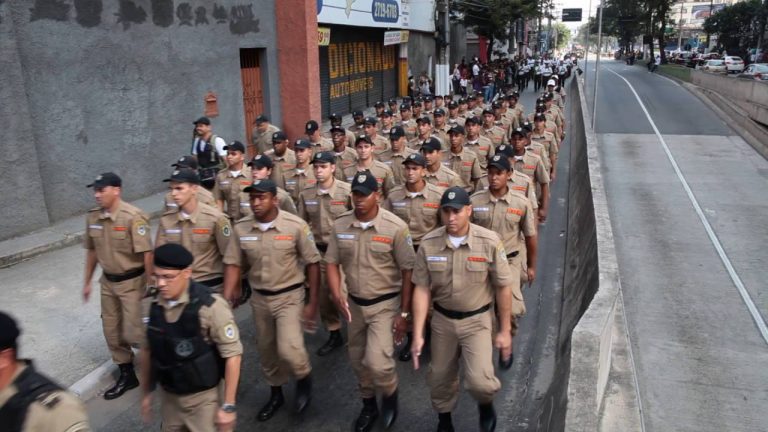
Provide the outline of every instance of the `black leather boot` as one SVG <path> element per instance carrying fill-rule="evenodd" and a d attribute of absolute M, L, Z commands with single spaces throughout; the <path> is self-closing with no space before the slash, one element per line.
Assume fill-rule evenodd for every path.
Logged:
<path fill-rule="evenodd" d="M 269 401 L 263 406 L 259 412 L 257 417 L 258 421 L 266 421 L 273 417 L 274 415 L 284 403 L 284 398 L 281 386 L 271 386 L 271 395 Z"/>
<path fill-rule="evenodd" d="M 372 430 L 379 414 L 376 399 L 375 397 L 371 398 L 363 398 L 363 407 L 355 423 L 354 432 L 368 432 Z"/>
<path fill-rule="evenodd" d="M 328 340 L 317 350 L 316 354 L 319 356 L 325 356 L 329 354 L 336 349 L 344 345 L 344 341 L 340 330 L 334 330 L 330 332 Z"/>
<path fill-rule="evenodd" d="M 307 376 L 301 379 L 297 380 L 296 384 L 295 401 L 295 409 L 297 413 L 302 413 L 309 405 L 311 400 L 312 386 L 311 376 L 307 374 Z"/>
<path fill-rule="evenodd" d="M 451 412 L 446 413 L 438 413 L 439 421 L 437 429 L 437 432 L 454 432 L 454 428 L 452 424 Z"/>
<path fill-rule="evenodd" d="M 479 404 L 478 406 L 480 417 L 480 430 L 483 432 L 491 432 L 495 431 L 496 423 L 497 419 L 493 403 L 487 404 Z"/>
<path fill-rule="evenodd" d="M 498 364 L 501 370 L 506 370 L 510 369 L 512 365 L 514 360 L 514 356 L 511 352 L 509 359 L 505 361 L 501 352 L 499 352 L 498 357 Z"/>
<path fill-rule="evenodd" d="M 398 357 L 399 361 L 406 362 L 410 361 L 412 357 L 411 350 L 412 336 L 412 332 L 407 332 L 406 340 L 401 349 Z"/>
<path fill-rule="evenodd" d="M 109 400 L 115 399 L 123 395 L 127 391 L 135 388 L 139 386 L 139 382 L 134 370 L 133 364 L 127 363 L 127 364 L 118 364 L 120 374 L 114 386 L 106 390 L 104 394 L 104 399 Z"/>
<path fill-rule="evenodd" d="M 382 418 L 384 425 L 385 429 L 390 428 L 394 423 L 397 417 L 398 411 L 398 390 L 396 389 L 391 395 L 387 396 L 383 396 L 382 401 Z"/>

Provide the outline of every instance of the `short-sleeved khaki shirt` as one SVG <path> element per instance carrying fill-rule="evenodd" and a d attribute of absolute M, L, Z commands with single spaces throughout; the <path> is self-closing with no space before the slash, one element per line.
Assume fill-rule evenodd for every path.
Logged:
<path fill-rule="evenodd" d="M 404 129 L 406 136 L 409 141 L 412 140 L 418 136 L 418 128 L 415 119 L 412 118 L 408 120 L 400 122 L 400 126 Z"/>
<path fill-rule="evenodd" d="M 529 199 L 534 210 L 538 208 L 538 200 L 536 194 L 536 189 L 532 179 L 528 176 L 518 171 L 513 170 L 509 180 L 508 181 L 508 187 L 513 190 L 525 196 Z"/>
<path fill-rule="evenodd" d="M 559 151 L 558 139 L 552 133 L 545 131 L 541 134 L 538 134 L 535 130 L 531 135 L 531 140 L 535 142 L 541 143 L 547 151 L 548 155 L 557 155 Z"/>
<path fill-rule="evenodd" d="M 465 126 L 466 119 L 467 118 L 462 116 L 458 116 L 454 118 L 448 117 L 447 122 L 449 126 L 457 125 L 461 126 Z"/>
<path fill-rule="evenodd" d="M 314 142 L 310 141 L 312 152 L 313 157 L 317 152 L 327 151 L 331 151 L 334 147 L 331 139 L 321 136 L 318 142 Z"/>
<path fill-rule="evenodd" d="M 413 269 L 415 255 L 410 234 L 407 224 L 390 212 L 380 207 L 377 215 L 366 230 L 351 211 L 339 217 L 335 222 L 325 259 L 328 263 L 341 265 L 346 277 L 346 282 L 349 294 L 365 299 L 372 299 L 390 293 L 400 291 L 402 286 L 402 271 Z"/>
<path fill-rule="evenodd" d="M 228 358 L 242 355 L 243 349 L 239 334 L 239 329 L 236 323 L 231 309 L 226 301 L 218 294 L 212 294 L 214 301 L 210 306 L 204 305 L 200 307 L 199 313 L 200 331 L 206 343 L 212 343 L 216 345 L 218 351 L 222 358 Z M 170 323 L 178 321 L 181 317 L 183 310 L 190 302 L 189 291 L 185 290 L 177 300 L 172 302 L 167 301 L 159 296 L 153 299 L 153 303 L 157 303 L 162 307 L 165 320 Z M 148 341 L 145 336 L 143 347 L 148 347 Z M 148 315 L 144 320 L 148 322 Z"/>
<path fill-rule="evenodd" d="M 217 206 L 216 201 L 212 193 L 203 187 L 198 187 L 196 195 L 198 202 L 215 207 Z M 173 201 L 172 196 L 170 191 L 164 196 L 164 206 L 167 211 L 174 211 L 178 210 L 178 205 Z"/>
<path fill-rule="evenodd" d="M 232 227 L 228 217 L 216 208 L 199 203 L 193 214 L 187 215 L 182 211 L 165 212 L 160 219 L 156 241 L 156 247 L 169 243 L 180 244 L 190 251 L 194 258 L 192 266 L 192 279 L 199 281 L 205 281 L 223 276 L 222 257 L 230 240 L 232 233 Z"/>
<path fill-rule="evenodd" d="M 151 234 L 148 216 L 144 212 L 128 203 L 121 201 L 116 212 L 112 214 L 103 213 L 99 208 L 90 210 L 86 218 L 86 235 L 84 241 L 84 248 L 95 251 L 98 263 L 106 274 L 122 274 L 144 266 L 144 253 L 152 250 Z"/>
<path fill-rule="evenodd" d="M 276 132 L 280 131 L 280 129 L 274 125 L 270 124 L 264 133 L 259 132 L 258 129 L 254 127 L 252 135 L 252 144 L 256 147 L 259 154 L 263 154 L 268 151 L 272 149 L 272 135 Z"/>
<path fill-rule="evenodd" d="M 373 163 L 368 168 L 377 180 L 378 186 L 383 197 L 386 197 L 391 189 L 395 186 L 394 175 L 392 171 L 388 165 L 378 160 L 373 160 Z M 364 171 L 356 164 L 344 169 L 345 180 L 351 184 L 354 177 L 359 171 Z"/>
<path fill-rule="evenodd" d="M 373 143 L 374 149 L 374 153 L 382 152 L 389 150 L 391 146 L 389 139 L 379 134 L 375 134 L 377 135 L 371 139 Z"/>
<path fill-rule="evenodd" d="M 519 251 L 526 246 L 521 241 L 520 233 L 527 237 L 536 235 L 536 219 L 530 202 L 525 196 L 510 190 L 503 196 L 497 199 L 488 189 L 473 194 L 471 198 L 472 208 L 471 222 L 493 231 L 499 235 L 508 254 Z"/>
<path fill-rule="evenodd" d="M 441 163 L 439 169 L 435 172 L 430 172 L 428 168 L 425 171 L 424 180 L 431 184 L 446 189 L 453 186 L 462 186 L 462 181 L 458 174 Z"/>
<path fill-rule="evenodd" d="M 456 154 L 449 150 L 442 153 L 443 160 L 443 164 L 459 175 L 460 182 L 460 186 L 469 192 L 474 190 L 476 181 L 485 175 L 480 166 L 478 158 L 473 152 L 462 149 L 460 153 Z"/>
<path fill-rule="evenodd" d="M 241 219 L 234 227 L 235 233 L 224 256 L 224 264 L 248 268 L 247 277 L 252 289 L 275 291 L 305 282 L 304 265 L 319 262 L 322 258 L 316 246 L 314 237 L 307 223 L 297 216 L 279 210 L 277 217 L 266 231 L 261 230 L 256 220 L 251 216 Z"/>
<path fill-rule="evenodd" d="M 309 224 L 316 242 L 322 244 L 328 244 L 330 239 L 333 223 L 339 216 L 352 208 L 350 197 L 351 191 L 351 184 L 341 181 L 335 179 L 330 189 L 324 192 L 316 185 L 303 190 L 300 195 L 298 205 L 298 215 Z"/>
<path fill-rule="evenodd" d="M 410 154 L 416 153 L 417 152 L 407 147 L 405 147 L 402 152 L 396 153 L 391 148 L 376 154 L 376 159 L 390 167 L 393 173 L 393 178 L 395 185 L 400 185 L 405 183 L 405 172 L 403 163 Z"/>
<path fill-rule="evenodd" d="M 449 125 L 443 125 L 442 128 L 435 127 L 433 131 L 433 137 L 437 138 L 441 143 L 443 150 L 447 150 L 450 146 L 450 138 L 447 132 L 450 128 Z"/>
<path fill-rule="evenodd" d="M 474 152 L 477 156 L 483 172 L 487 172 L 487 166 L 488 162 L 495 152 L 495 149 L 491 140 L 481 135 L 471 142 L 468 138 L 464 145 L 466 150 Z"/>
<path fill-rule="evenodd" d="M 339 180 L 346 181 L 346 178 L 344 174 L 344 170 L 349 167 L 357 164 L 358 158 L 356 151 L 350 147 L 346 147 L 342 152 L 335 152 L 335 159 L 336 169 L 334 174 L 335 178 Z"/>
<path fill-rule="evenodd" d="M 531 141 L 527 147 L 526 145 L 526 150 L 532 152 L 541 158 L 543 164 L 548 173 L 551 169 L 551 160 L 548 152 L 542 143 L 534 141 Z"/>
<path fill-rule="evenodd" d="M 296 206 L 291 196 L 283 188 L 277 187 L 277 193 L 278 207 L 282 210 L 292 214 L 297 215 L 298 211 Z M 245 192 L 241 192 L 240 196 L 241 204 L 244 213 L 242 217 L 246 217 L 252 214 L 252 210 L 250 208 L 250 193 Z"/>
<path fill-rule="evenodd" d="M 301 191 L 308 187 L 315 185 L 317 181 L 314 175 L 314 171 L 311 165 L 309 165 L 305 168 L 301 168 L 297 167 L 293 169 L 289 170 L 284 173 L 284 179 L 285 189 L 290 195 L 294 202 L 294 203 L 298 203 L 298 199 Z"/>
<path fill-rule="evenodd" d="M 507 136 L 504 129 L 498 126 L 493 125 L 490 129 L 481 128 L 480 133 L 483 136 L 489 139 L 495 148 L 503 144 L 508 144 Z"/>
<path fill-rule="evenodd" d="M 263 153 L 271 158 L 273 162 L 273 166 L 270 178 L 276 183 L 278 187 L 285 189 L 284 177 L 284 173 L 289 170 L 296 168 L 296 161 L 295 152 L 290 149 L 286 149 L 285 153 L 281 156 L 277 156 L 273 149 Z"/>
<path fill-rule="evenodd" d="M 515 171 L 520 171 L 533 179 L 535 183 L 542 184 L 548 184 L 550 180 L 549 174 L 544 165 L 541 158 L 531 151 L 527 151 L 521 156 L 514 156 L 514 165 L 513 167 Z"/>
<path fill-rule="evenodd" d="M 250 213 L 248 202 L 243 203 L 241 196 L 242 190 L 246 187 L 252 184 L 252 179 L 251 168 L 247 166 L 243 166 L 242 170 L 236 176 L 229 170 L 223 170 L 218 173 L 213 191 L 213 195 L 217 201 L 221 201 L 225 204 L 223 211 L 234 221 L 239 219 Z"/>
<path fill-rule="evenodd" d="M 425 182 L 425 187 L 419 192 L 412 193 L 407 190 L 405 185 L 396 186 L 389 195 L 384 203 L 384 208 L 394 214 L 407 223 L 413 240 L 414 245 L 418 245 L 423 236 L 434 229 L 440 224 L 439 205 L 440 200 L 445 189 Z"/>
<path fill-rule="evenodd" d="M 510 269 L 503 244 L 496 233 L 471 223 L 468 234 L 458 248 L 454 248 L 450 241 L 445 227 L 438 228 L 423 237 L 416 259 L 412 280 L 417 287 L 430 289 L 433 301 L 446 309 L 464 312 L 476 310 L 492 302 L 494 298 L 494 288 L 519 285 L 519 278 Z"/>

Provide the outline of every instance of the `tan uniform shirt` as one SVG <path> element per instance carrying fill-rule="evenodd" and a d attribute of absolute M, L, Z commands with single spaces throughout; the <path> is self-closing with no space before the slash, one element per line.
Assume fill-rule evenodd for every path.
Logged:
<path fill-rule="evenodd" d="M 502 119 L 504 119 L 508 122 L 509 126 L 507 133 L 508 138 L 512 130 L 516 129 L 516 128 L 520 127 L 520 113 L 516 110 L 508 108 L 505 112 L 502 113 Z"/>
<path fill-rule="evenodd" d="M 543 144 L 535 141 L 531 141 L 529 145 L 525 147 L 527 151 L 532 152 L 541 158 L 545 168 L 549 172 L 551 172 L 551 160 L 549 154 Z"/>
<path fill-rule="evenodd" d="M 508 144 L 507 136 L 503 128 L 494 125 L 489 129 L 482 127 L 480 131 L 481 135 L 489 139 L 493 145 L 494 149 L 503 144 Z"/>
<path fill-rule="evenodd" d="M 374 147 L 374 153 L 389 150 L 391 146 L 389 139 L 379 134 L 377 134 L 372 140 Z"/>
<path fill-rule="evenodd" d="M 520 171 L 533 179 L 535 183 L 544 184 L 548 184 L 550 181 L 549 173 L 545 168 L 541 158 L 534 153 L 529 151 L 526 151 L 523 156 L 515 156 L 513 169 L 516 171 Z"/>
<path fill-rule="evenodd" d="M 497 199 L 488 189 L 473 194 L 471 198 L 472 208 L 471 222 L 497 233 L 501 239 L 507 254 L 522 250 L 526 246 L 522 241 L 520 233 L 527 237 L 536 235 L 536 219 L 530 202 L 525 196 L 510 190 L 503 196 Z"/>
<path fill-rule="evenodd" d="M 83 404 L 78 397 L 64 390 L 59 390 L 41 394 L 29 405 L 24 422 L 21 429 L 22 432 L 87 432 L 91 430 L 88 421 L 88 415 Z M 8 386 L 0 390 L 0 409 L 4 406 L 10 399 L 18 393 L 18 387 L 14 383 L 18 378 L 29 366 L 30 362 L 18 359 L 16 369 Z"/>
<path fill-rule="evenodd" d="M 297 215 L 298 211 L 296 206 L 291 196 L 283 188 L 277 187 L 277 193 L 278 207 L 282 210 L 292 214 Z M 250 193 L 242 192 L 240 197 L 242 210 L 244 212 L 243 217 L 253 214 L 250 208 Z"/>
<path fill-rule="evenodd" d="M 242 169 L 235 177 L 229 169 L 220 171 L 217 176 L 213 192 L 215 199 L 223 202 L 224 206 L 223 211 L 234 221 L 239 219 L 250 213 L 249 205 L 248 201 L 243 202 L 241 199 L 241 193 L 244 188 L 252 184 L 252 179 L 251 168 L 244 165 Z"/>
<path fill-rule="evenodd" d="M 466 149 L 473 152 L 477 155 L 481 168 L 484 173 L 487 172 L 487 165 L 489 160 L 495 153 L 495 148 L 491 140 L 481 135 L 477 139 L 470 141 L 468 137 L 464 145 Z"/>
<path fill-rule="evenodd" d="M 349 131 L 354 134 L 355 137 L 364 134 L 364 126 L 362 123 L 361 125 L 353 124 L 352 126 L 348 127 L 348 131 Z M 354 145 L 354 141 L 352 141 L 351 145 Z"/>
<path fill-rule="evenodd" d="M 272 159 L 274 165 L 271 172 L 270 179 L 276 183 L 278 187 L 285 189 L 284 178 L 285 172 L 295 168 L 296 162 L 295 152 L 290 149 L 286 149 L 285 153 L 281 156 L 276 156 L 274 150 L 264 153 Z"/>
<path fill-rule="evenodd" d="M 103 272 L 118 275 L 144 266 L 144 252 L 152 250 L 151 236 L 148 216 L 144 212 L 128 203 L 121 201 L 116 212 L 111 214 L 105 214 L 98 208 L 90 210 L 86 218 L 86 230 L 87 234 L 84 239 L 84 248 L 95 251 L 98 263 L 102 268 Z"/>
<path fill-rule="evenodd" d="M 462 181 L 459 175 L 441 163 L 439 170 L 433 173 L 426 168 L 424 178 L 426 182 L 441 188 L 446 189 L 453 186 L 462 186 Z"/>
<path fill-rule="evenodd" d="M 328 244 L 330 239 L 333 222 L 343 213 L 352 209 L 351 198 L 351 184 L 336 179 L 330 189 L 322 193 L 317 184 L 302 191 L 299 197 L 298 208 L 299 212 L 298 215 L 309 224 L 316 242 L 322 244 Z"/>
<path fill-rule="evenodd" d="M 463 149 L 457 155 L 450 150 L 442 153 L 443 159 L 443 164 L 454 172 L 458 174 L 461 181 L 459 185 L 469 192 L 475 189 L 476 181 L 485 175 L 480 167 L 477 156 L 473 152 Z"/>
<path fill-rule="evenodd" d="M 408 120 L 400 122 L 400 126 L 402 126 L 405 132 L 408 141 L 410 141 L 418 136 L 418 129 L 416 121 L 412 118 Z"/>
<path fill-rule="evenodd" d="M 345 147 L 344 151 L 340 152 L 335 152 L 336 166 L 335 175 L 334 173 L 335 178 L 339 180 L 346 181 L 346 178 L 344 174 L 344 169 L 345 169 L 356 164 L 358 159 L 357 152 L 353 149 L 349 147 Z"/>
<path fill-rule="evenodd" d="M 403 151 L 395 154 L 391 148 L 376 155 L 377 160 L 387 165 L 392 170 L 395 185 L 400 185 L 405 183 L 405 171 L 403 163 L 410 154 L 416 153 L 416 151 L 407 147 L 405 147 Z"/>
<path fill-rule="evenodd" d="M 255 126 L 252 133 L 252 143 L 256 148 L 259 154 L 263 154 L 268 151 L 273 149 L 272 142 L 272 135 L 276 132 L 280 131 L 280 129 L 274 125 L 270 124 L 264 133 L 259 132 Z"/>
<path fill-rule="evenodd" d="M 332 151 L 333 147 L 333 143 L 331 139 L 321 136 L 317 143 L 310 141 L 311 145 L 312 152 L 312 156 L 318 152 L 327 151 Z"/>
<path fill-rule="evenodd" d="M 341 265 L 345 275 L 349 294 L 364 299 L 372 299 L 393 292 L 399 292 L 402 287 L 402 270 L 413 269 L 415 255 L 412 245 L 412 241 L 407 224 L 390 212 L 380 207 L 376 216 L 365 230 L 352 211 L 344 214 L 334 222 L 333 232 L 325 258 L 328 263 Z"/>
<path fill-rule="evenodd" d="M 305 279 L 304 268 L 306 264 L 319 263 L 321 256 L 315 244 L 315 240 L 308 224 L 297 216 L 279 210 L 277 217 L 266 231 L 262 231 L 253 216 L 240 220 L 234 227 L 235 235 L 226 252 L 224 259 L 224 264 L 250 268 L 247 273 L 248 281 L 253 289 L 275 291 L 304 283 Z"/>
<path fill-rule="evenodd" d="M 309 165 L 305 168 L 296 168 L 289 170 L 284 173 L 284 179 L 285 189 L 290 195 L 294 202 L 294 203 L 298 203 L 299 195 L 305 188 L 312 186 L 316 184 L 316 180 L 314 175 L 314 171 L 311 165 Z"/>
<path fill-rule="evenodd" d="M 534 184 L 532 178 L 514 169 L 507 185 L 513 190 L 527 197 L 530 201 L 533 209 L 538 209 L 538 201 L 536 195 L 536 189 Z"/>
<path fill-rule="evenodd" d="M 392 191 L 387 199 L 384 203 L 384 208 L 394 214 L 407 223 L 412 236 L 414 245 L 419 245 L 422 237 L 427 233 L 433 230 L 440 224 L 439 207 L 440 200 L 445 189 L 425 182 L 425 187 L 419 192 L 412 193 L 407 190 L 405 185 L 396 186 Z"/>
<path fill-rule="evenodd" d="M 201 334 L 206 343 L 212 343 L 216 345 L 218 351 L 222 358 L 228 358 L 242 355 L 243 347 L 239 335 L 239 329 L 236 323 L 231 309 L 226 301 L 218 294 L 212 294 L 214 301 L 210 306 L 202 305 L 199 310 L 199 320 Z M 153 299 L 153 303 L 157 303 L 162 307 L 165 320 L 170 323 L 174 323 L 180 319 L 184 309 L 189 303 L 189 291 L 185 289 L 177 300 L 170 302 L 158 296 Z M 145 333 L 145 338 L 143 342 L 143 347 L 148 347 L 148 341 Z M 148 315 L 146 318 L 148 323 Z"/>
<path fill-rule="evenodd" d="M 465 312 L 476 310 L 494 301 L 494 288 L 519 285 L 519 280 L 509 267 L 504 246 L 497 234 L 478 225 L 470 224 L 468 235 L 458 248 L 454 248 L 450 241 L 445 227 L 437 228 L 422 238 L 412 278 L 413 283 L 418 287 L 425 287 L 431 290 L 433 301 L 446 309 Z"/>
<path fill-rule="evenodd" d="M 197 198 L 198 202 L 215 207 L 217 206 L 216 201 L 212 193 L 208 190 L 203 187 L 198 187 L 197 192 Z M 177 204 L 173 201 L 170 190 L 164 197 L 164 206 L 167 211 L 174 211 L 178 209 Z"/>
<path fill-rule="evenodd" d="M 535 130 L 531 135 L 531 141 L 541 143 L 546 150 L 549 156 L 557 156 L 559 152 L 559 140 L 552 133 L 545 131 L 541 134 L 538 134 Z"/>
<path fill-rule="evenodd" d="M 199 281 L 205 281 L 223 276 L 222 257 L 230 240 L 232 228 L 228 217 L 215 208 L 198 203 L 197 207 L 193 213 L 187 216 L 181 211 L 165 212 L 160 220 L 155 247 L 168 243 L 180 244 L 190 251 L 194 257 L 192 268 L 192 279 Z"/>
<path fill-rule="evenodd" d="M 394 174 L 387 164 L 377 160 L 374 160 L 372 165 L 368 168 L 376 178 L 380 191 L 383 197 L 386 197 L 391 189 L 395 186 L 394 178 Z M 359 168 L 357 164 L 344 169 L 345 180 L 351 184 L 356 173 L 364 170 Z"/>

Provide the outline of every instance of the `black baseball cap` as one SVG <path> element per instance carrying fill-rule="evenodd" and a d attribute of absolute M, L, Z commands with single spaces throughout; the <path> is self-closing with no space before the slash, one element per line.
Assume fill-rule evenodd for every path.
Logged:
<path fill-rule="evenodd" d="M 250 185 L 243 189 L 243 192 L 249 193 L 252 192 L 267 192 L 273 195 L 277 195 L 277 185 L 273 180 L 269 179 L 263 179 L 261 180 L 256 180 Z"/>
<path fill-rule="evenodd" d="M 97 176 L 92 183 L 86 186 L 87 187 L 101 188 L 110 186 L 115 187 L 122 187 L 122 181 L 120 177 L 116 174 L 112 172 L 106 172 L 108 173 L 103 173 Z"/>
<path fill-rule="evenodd" d="M 404 136 L 405 136 L 405 132 L 403 128 L 400 126 L 394 126 L 390 131 L 390 137 L 389 135 L 390 140 L 396 140 Z"/>
<path fill-rule="evenodd" d="M 186 155 L 188 156 L 183 156 L 178 159 L 175 163 L 170 166 L 180 168 L 188 168 L 197 169 L 199 165 L 198 166 L 198 161 L 196 156 L 192 155 Z"/>
<path fill-rule="evenodd" d="M 382 117 L 391 117 L 393 116 L 393 112 L 391 110 L 387 109 L 385 109 L 381 114 Z"/>
<path fill-rule="evenodd" d="M 534 122 L 539 121 L 546 121 L 546 115 L 542 113 L 537 113 L 534 117 Z"/>
<path fill-rule="evenodd" d="M 241 153 L 245 153 L 245 148 L 244 144 L 238 141 L 234 141 L 228 145 L 222 148 L 226 151 L 240 151 Z"/>
<path fill-rule="evenodd" d="M 14 318 L 4 312 L 0 311 L 0 350 L 10 349 L 8 348 L 17 349 L 17 338 L 20 336 L 21 332 Z"/>
<path fill-rule="evenodd" d="M 333 121 L 334 120 L 342 120 L 342 116 L 336 113 L 333 113 L 329 115 L 329 120 Z"/>
<path fill-rule="evenodd" d="M 306 123 L 305 127 L 305 131 L 308 135 L 309 134 L 313 133 L 319 129 L 319 126 L 317 122 L 313 120 L 310 120 Z"/>
<path fill-rule="evenodd" d="M 413 153 L 407 156 L 403 162 L 403 164 L 407 164 L 410 163 L 424 167 L 426 167 L 427 163 L 427 162 L 423 155 L 419 153 Z"/>
<path fill-rule="evenodd" d="M 366 117 L 364 120 L 364 124 L 367 125 L 374 125 L 374 126 L 378 123 L 378 119 L 374 117 Z"/>
<path fill-rule="evenodd" d="M 192 253 L 183 246 L 177 243 L 167 243 L 155 249 L 153 258 L 154 266 L 160 268 L 182 270 L 191 266 L 194 259 Z"/>
<path fill-rule="evenodd" d="M 294 149 L 309 149 L 313 146 L 312 145 L 308 140 L 303 139 L 299 139 L 295 141 L 294 145 Z"/>
<path fill-rule="evenodd" d="M 332 134 L 339 133 L 343 135 L 346 134 L 346 130 L 344 128 L 337 126 L 335 126 L 330 129 L 330 133 Z"/>
<path fill-rule="evenodd" d="M 546 105 L 542 104 L 538 104 L 536 107 L 536 111 L 538 112 L 539 111 L 543 112 L 546 111 Z"/>
<path fill-rule="evenodd" d="M 353 117 L 362 117 L 364 116 L 363 112 L 359 110 L 354 110 L 352 114 Z"/>
<path fill-rule="evenodd" d="M 360 135 L 356 138 L 355 142 L 355 146 L 359 143 L 361 142 L 365 142 L 369 144 L 373 145 L 373 143 L 369 137 L 365 135 Z"/>
<path fill-rule="evenodd" d="M 482 124 L 482 121 L 476 116 L 471 116 L 466 119 L 465 124 L 473 124 L 478 125 Z"/>
<path fill-rule="evenodd" d="M 420 99 L 419 101 L 418 99 L 412 103 L 412 106 L 417 107 L 422 107 L 422 103 Z"/>
<path fill-rule="evenodd" d="M 524 132 L 523 128 L 518 127 L 513 130 L 511 134 L 512 136 L 519 135 L 523 137 L 527 136 L 526 135 L 525 130 Z"/>
<path fill-rule="evenodd" d="M 211 124 L 210 118 L 203 116 L 194 121 L 193 124 L 197 125 L 198 124 L 212 125 Z"/>
<path fill-rule="evenodd" d="M 458 103 L 458 104 L 462 105 L 460 104 L 465 104 L 467 103 L 467 99 L 463 98 L 459 98 Z"/>
<path fill-rule="evenodd" d="M 278 131 L 272 134 L 272 141 L 275 142 L 282 142 L 287 140 L 288 139 L 287 135 L 283 132 L 282 131 Z"/>
<path fill-rule="evenodd" d="M 500 154 L 496 154 L 490 159 L 488 163 L 488 167 L 495 166 L 495 167 L 504 171 L 510 171 L 511 167 L 509 161 L 509 156 Z"/>
<path fill-rule="evenodd" d="M 431 95 L 427 95 L 423 97 L 423 100 L 426 102 L 431 102 L 433 101 L 433 97 Z"/>
<path fill-rule="evenodd" d="M 509 145 L 503 144 L 496 149 L 496 154 L 499 155 L 503 155 L 509 157 L 513 157 L 515 156 L 515 152 L 513 147 Z"/>
<path fill-rule="evenodd" d="M 181 168 L 174 170 L 169 178 L 163 180 L 163 182 L 175 182 L 196 184 L 200 184 L 200 178 L 197 170 L 192 169 L 188 168 Z"/>
<path fill-rule="evenodd" d="M 459 134 L 464 135 L 466 132 L 464 128 L 460 125 L 456 125 L 452 127 L 451 128 L 448 132 L 449 135 Z"/>
<path fill-rule="evenodd" d="M 522 127 L 523 131 L 526 132 L 531 132 L 533 129 L 534 128 L 533 124 L 532 124 L 526 120 L 523 124 Z"/>
<path fill-rule="evenodd" d="M 393 98 L 391 98 L 388 100 L 388 104 L 391 105 L 397 105 L 397 99 Z"/>
<path fill-rule="evenodd" d="M 385 106 L 384 102 L 380 101 L 376 101 L 378 102 L 375 102 L 374 107 L 383 107 Z"/>
<path fill-rule="evenodd" d="M 458 102 L 454 101 L 450 101 L 447 106 L 448 106 L 449 109 L 457 109 L 459 105 Z"/>
<path fill-rule="evenodd" d="M 416 122 L 417 124 L 422 123 L 431 124 L 431 119 L 428 117 L 424 116 L 417 119 L 416 118 Z"/>
<path fill-rule="evenodd" d="M 273 162 L 270 157 L 266 155 L 261 154 L 256 156 L 247 164 L 250 166 L 257 169 L 266 168 L 273 168 Z"/>
<path fill-rule="evenodd" d="M 482 111 L 482 115 L 485 116 L 487 114 L 491 115 L 495 115 L 493 111 L 490 109 L 485 109 Z"/>
<path fill-rule="evenodd" d="M 434 116 L 445 116 L 445 111 L 441 108 L 437 108 L 439 109 L 435 109 L 433 113 Z"/>
<path fill-rule="evenodd" d="M 366 171 L 357 172 L 354 177 L 352 182 L 351 191 L 360 193 L 367 196 L 374 192 L 378 191 L 378 183 L 375 177 L 369 170 L 364 170 Z"/>
<path fill-rule="evenodd" d="M 401 103 L 399 109 L 401 111 L 407 111 L 411 109 L 410 105 L 406 103 Z"/>
<path fill-rule="evenodd" d="M 255 123 L 260 123 L 269 122 L 269 118 L 265 115 L 264 114 L 260 115 L 255 119 Z"/>
<path fill-rule="evenodd" d="M 442 150 L 442 146 L 439 140 L 434 137 L 430 137 L 430 138 L 422 142 L 421 148 L 422 152 L 427 151 L 427 152 L 440 151 Z"/>
<path fill-rule="evenodd" d="M 502 104 L 499 100 L 492 102 L 492 108 L 494 109 L 498 109 L 502 108 Z"/>
<path fill-rule="evenodd" d="M 444 208 L 448 207 L 456 209 L 461 209 L 466 206 L 470 205 L 470 198 L 468 193 L 462 188 L 457 186 L 452 187 L 447 189 L 443 194 L 440 201 L 440 207 Z"/>
<path fill-rule="evenodd" d="M 327 163 L 336 164 L 335 154 L 333 152 L 323 151 L 324 152 L 319 152 L 315 154 L 315 155 L 310 163 Z"/>

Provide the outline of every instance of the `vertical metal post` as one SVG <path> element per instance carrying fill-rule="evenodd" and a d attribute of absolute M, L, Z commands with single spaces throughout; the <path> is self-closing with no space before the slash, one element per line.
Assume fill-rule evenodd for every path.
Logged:
<path fill-rule="evenodd" d="M 588 69 L 589 42 L 590 34 L 590 29 L 589 20 L 591 13 L 591 8 L 592 0 L 589 0 L 589 4 L 587 16 L 587 27 L 585 45 L 584 69 L 583 69 L 585 88 L 586 88 Z"/>
<path fill-rule="evenodd" d="M 602 41 L 602 24 L 603 6 L 602 1 L 599 8 L 598 41 L 597 54 L 595 76 L 594 80 L 593 95 L 593 103 L 592 124 L 592 128 L 594 132 L 596 121 L 597 101 L 598 85 L 600 58 L 601 45 Z"/>
<path fill-rule="evenodd" d="M 684 2 L 681 2 L 680 12 L 680 16 L 678 28 L 678 34 L 679 32 L 678 41 L 678 51 L 682 53 L 682 23 L 684 6 Z"/>

